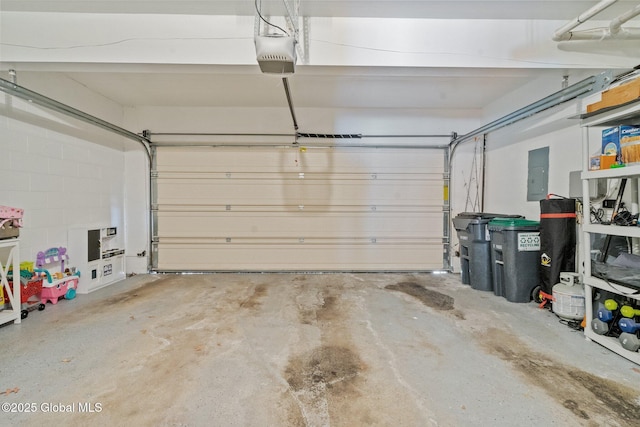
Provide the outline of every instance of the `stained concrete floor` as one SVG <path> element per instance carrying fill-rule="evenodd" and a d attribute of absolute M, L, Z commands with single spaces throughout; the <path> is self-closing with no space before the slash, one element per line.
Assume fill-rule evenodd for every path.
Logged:
<path fill-rule="evenodd" d="M 459 275 L 401 274 L 214 274 L 210 275 L 140 275 L 98 291 L 32 313 L 21 324 L 1 327 L 0 402 L 11 404 L 0 413 L 0 425 L 54 425 L 287 426 L 603 426 L 640 426 L 640 367 L 590 341 L 535 304 L 516 304 L 461 284 Z"/>

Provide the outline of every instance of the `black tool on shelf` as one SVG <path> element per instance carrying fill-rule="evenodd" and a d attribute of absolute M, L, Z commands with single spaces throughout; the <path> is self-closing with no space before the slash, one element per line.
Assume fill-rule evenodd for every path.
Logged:
<path fill-rule="evenodd" d="M 615 218 L 619 211 L 622 204 L 622 199 L 627 182 L 627 178 L 622 178 L 621 181 L 617 196 L 615 200 L 614 208 L 611 217 L 611 223 L 613 223 Z M 607 235 L 604 240 L 603 246 L 600 257 L 600 262 L 606 262 L 607 255 L 611 244 L 612 235 Z"/>

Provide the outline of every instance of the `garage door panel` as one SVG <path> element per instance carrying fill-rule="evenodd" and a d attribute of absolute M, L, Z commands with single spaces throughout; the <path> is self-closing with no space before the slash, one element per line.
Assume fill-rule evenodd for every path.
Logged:
<path fill-rule="evenodd" d="M 444 154 L 442 150 L 357 148 L 341 149 L 308 149 L 303 152 L 296 148 L 276 147 L 156 147 L 154 176 L 154 269 L 160 271 L 193 271 L 344 270 L 377 271 L 435 270 L 443 268 L 443 192 Z"/>
<path fill-rule="evenodd" d="M 283 172 L 310 172 L 379 173 L 390 171 L 398 171 L 400 165 L 402 171 L 415 170 L 421 172 L 443 172 L 443 152 L 439 150 L 421 150 L 362 148 L 329 149 L 325 148 L 310 148 L 305 152 L 300 152 L 299 148 L 291 147 L 159 147 L 164 154 L 156 162 L 158 170 L 169 172 L 183 171 L 200 172 L 213 171 L 239 173 L 273 172 L 275 170 Z M 416 151 L 430 154 L 426 156 L 415 156 Z"/>
<path fill-rule="evenodd" d="M 411 213 L 377 212 L 321 214 L 306 214 L 302 216 L 297 212 L 243 213 L 230 215 L 226 212 L 198 213 L 169 213 L 163 212 L 157 217 L 162 221 L 163 227 L 159 234 L 159 238 L 170 237 L 250 237 L 315 236 L 384 237 L 405 237 L 432 236 L 434 223 L 439 225 L 442 218 L 441 212 L 417 212 Z M 309 228 L 310 222 L 315 227 Z"/>
<path fill-rule="evenodd" d="M 407 245 L 345 245 L 277 244 L 267 245 L 263 244 L 231 245 L 222 244 L 184 245 L 167 243 L 159 246 L 159 262 L 165 270 L 183 271 L 185 265 L 189 265 L 193 271 L 213 271 L 218 270 L 241 271 L 260 271 L 264 270 L 291 271 L 309 270 L 314 271 L 400 271 L 415 270 L 415 266 L 419 265 L 428 270 L 442 269 L 442 243 Z M 304 252 L 304 257 L 299 256 Z"/>
<path fill-rule="evenodd" d="M 336 180 L 332 181 L 280 180 L 244 181 L 222 180 L 207 181 L 197 180 L 181 180 L 177 181 L 159 180 L 158 204 L 167 205 L 201 204 L 206 203 L 222 205 L 235 204 L 261 204 L 270 205 L 275 203 L 292 205 L 306 204 L 321 205 L 348 204 L 352 205 L 369 204 L 419 202 L 426 205 L 442 205 L 442 180 L 434 181 L 384 182 L 376 181 L 348 181 Z"/>
<path fill-rule="evenodd" d="M 403 212 L 407 213 L 416 212 L 436 213 L 441 212 L 441 206 L 433 205 L 385 205 L 381 204 L 373 205 L 314 205 L 310 204 L 300 205 L 242 205 L 238 204 L 232 205 L 197 205 L 178 204 L 174 205 L 158 205 L 158 214 L 167 213 L 192 213 L 213 212 L 232 211 L 238 213 L 262 212 L 266 213 L 283 212 L 297 212 L 301 210 L 311 213 L 342 213 L 365 212 L 375 211 L 378 212 Z"/>
<path fill-rule="evenodd" d="M 261 181 L 273 179 L 280 180 L 296 180 L 300 179 L 300 173 L 304 173 L 304 178 L 308 181 L 320 180 L 323 181 L 333 181 L 337 180 L 352 181 L 369 181 L 373 180 L 384 181 L 404 181 L 402 182 L 433 180 L 441 182 L 443 172 L 429 169 L 429 172 L 414 172 L 408 171 L 400 173 L 374 173 L 370 172 L 364 173 L 324 172 L 304 172 L 300 170 L 293 172 L 277 172 L 273 173 L 261 172 L 231 172 L 221 171 L 195 172 L 191 170 L 186 171 L 184 170 L 171 172 L 165 171 L 158 173 L 159 180 L 180 180 L 184 179 L 203 180 L 242 180 Z"/>

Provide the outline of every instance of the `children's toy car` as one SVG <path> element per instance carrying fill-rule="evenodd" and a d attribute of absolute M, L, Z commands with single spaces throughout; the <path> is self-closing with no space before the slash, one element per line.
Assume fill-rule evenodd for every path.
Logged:
<path fill-rule="evenodd" d="M 21 319 L 26 319 L 30 311 L 37 310 L 41 311 L 45 309 L 45 305 L 41 300 L 42 287 L 43 279 L 36 277 L 34 277 L 32 272 L 21 269 L 20 286 Z M 9 298 L 5 291 L 5 301 L 9 301 Z M 8 283 L 13 290 L 13 280 Z"/>

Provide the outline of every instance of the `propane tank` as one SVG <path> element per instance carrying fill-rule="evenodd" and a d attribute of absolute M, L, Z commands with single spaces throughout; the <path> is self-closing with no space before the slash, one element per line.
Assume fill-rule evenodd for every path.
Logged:
<path fill-rule="evenodd" d="M 578 273 L 568 272 L 560 272 L 560 283 L 553 286 L 552 291 L 553 298 L 552 305 L 552 311 L 560 317 L 565 319 L 576 320 L 582 320 L 585 315 L 585 302 L 584 289 L 581 285 Z"/>

